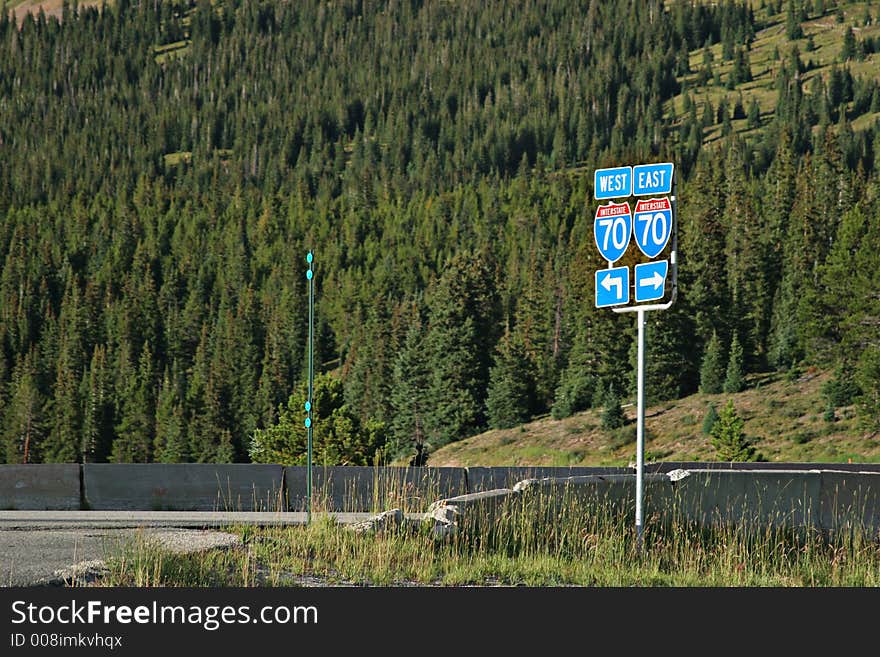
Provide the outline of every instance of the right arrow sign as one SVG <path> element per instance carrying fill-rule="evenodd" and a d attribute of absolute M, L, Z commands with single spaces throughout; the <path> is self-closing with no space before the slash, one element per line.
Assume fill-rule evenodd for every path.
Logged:
<path fill-rule="evenodd" d="M 661 299 L 664 295 L 665 282 L 668 271 L 668 260 L 659 261 L 636 265 L 634 274 L 635 284 L 635 302 L 649 301 Z"/>

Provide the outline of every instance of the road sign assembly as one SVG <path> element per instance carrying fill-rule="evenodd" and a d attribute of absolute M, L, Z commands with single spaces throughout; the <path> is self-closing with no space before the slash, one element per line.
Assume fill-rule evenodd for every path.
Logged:
<path fill-rule="evenodd" d="M 609 203 L 597 208 L 594 223 L 594 236 L 597 248 L 608 264 L 608 268 L 595 270 L 595 304 L 597 308 L 611 307 L 615 313 L 637 312 L 637 419 L 635 523 L 638 549 L 643 550 L 644 453 L 645 419 L 645 316 L 647 311 L 668 309 L 675 301 L 677 294 L 677 246 L 676 197 L 673 190 L 674 163 L 655 163 L 595 170 L 594 176 L 594 197 L 598 200 L 624 199 L 631 196 L 651 196 L 655 198 L 637 200 L 632 213 L 628 202 Z M 634 305 L 630 305 L 630 279 L 628 266 L 612 267 L 615 262 L 625 255 L 631 234 L 637 247 L 649 261 L 635 264 L 633 271 Z M 672 245 L 668 259 L 654 260 L 666 249 L 671 239 Z M 668 287 L 671 291 L 670 300 L 662 303 Z M 648 305 L 638 305 L 645 302 L 656 302 Z"/>

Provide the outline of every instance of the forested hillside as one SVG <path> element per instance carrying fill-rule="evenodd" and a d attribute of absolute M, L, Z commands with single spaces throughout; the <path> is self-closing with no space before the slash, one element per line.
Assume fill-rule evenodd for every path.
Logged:
<path fill-rule="evenodd" d="M 318 380 L 316 436 L 319 462 L 358 463 L 402 457 L 550 411 L 560 418 L 631 390 L 633 318 L 593 308 L 593 271 L 604 264 L 593 242 L 592 170 L 601 166 L 673 160 L 680 180 L 681 290 L 673 310 L 649 315 L 647 392 L 654 401 L 697 391 L 705 364 L 741 358 L 743 373 L 819 366 L 837 373 L 827 395 L 830 406 L 857 403 L 864 432 L 880 429 L 880 231 L 875 144 L 880 125 L 854 121 L 880 109 L 880 41 L 856 32 L 880 19 L 880 7 L 868 2 L 685 2 L 645 0 L 340 1 L 115 2 L 99 7 L 65 4 L 60 17 L 29 14 L 18 24 L 9 10 L 0 21 L 0 461 L 295 461 L 301 458 L 307 303 L 305 253 L 315 252 Z M 754 83 L 748 51 L 762 29 L 785 27 L 766 86 L 774 107 L 733 102 L 738 85 Z M 819 17 L 842 26 L 837 65 L 816 71 L 803 22 Z M 729 90 L 731 108 L 710 91 Z"/>

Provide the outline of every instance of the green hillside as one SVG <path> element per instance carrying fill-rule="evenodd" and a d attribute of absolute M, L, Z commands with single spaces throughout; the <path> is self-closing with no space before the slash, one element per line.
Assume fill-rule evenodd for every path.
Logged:
<path fill-rule="evenodd" d="M 821 369 L 843 390 L 834 405 L 854 415 L 833 425 L 842 442 L 880 429 L 880 299 L 866 291 L 880 289 L 880 74 L 880 9 L 867 2 L 607 0 L 581 3 L 559 0 L 429 2 L 413 1 L 129 0 L 52 4 L 54 13 L 27 13 L 30 2 L 6 4 L 0 24 L 0 462 L 304 461 L 303 401 L 307 354 L 305 253 L 315 252 L 316 456 L 319 462 L 358 464 L 410 459 L 427 445 L 434 451 L 492 428 L 517 427 L 535 417 L 589 417 L 610 393 L 632 397 L 633 320 L 595 307 L 595 271 L 608 265 L 594 247 L 592 170 L 601 167 L 672 160 L 678 176 L 680 285 L 675 307 L 648 318 L 648 397 L 654 404 L 694 398 L 709 354 L 725 367 L 731 352 L 742 352 L 741 369 L 750 381 Z M 640 256 L 632 244 L 616 264 L 632 266 Z"/>
<path fill-rule="evenodd" d="M 749 390 L 735 394 L 697 394 L 646 408 L 646 461 L 719 461 L 710 436 L 703 433 L 702 427 L 709 403 L 720 409 L 730 398 L 745 423 L 745 433 L 766 461 L 789 462 L 880 462 L 880 437 L 876 432 L 866 433 L 858 429 L 853 407 L 837 408 L 832 422 L 825 418 L 826 403 L 820 391 L 831 378 L 828 373 L 812 372 L 795 379 L 777 375 L 751 377 Z M 618 430 L 601 429 L 601 409 L 589 410 L 558 421 L 548 416 L 506 430 L 492 430 L 443 447 L 429 456 L 428 464 L 434 466 L 483 466 L 506 465 L 531 466 L 615 466 L 632 464 L 635 459 L 635 409 L 632 403 L 624 407 L 628 423 Z"/>
<path fill-rule="evenodd" d="M 668 102 L 666 109 L 674 116 L 680 117 L 687 113 L 685 94 L 698 107 L 701 115 L 707 103 L 716 110 L 723 101 L 732 109 L 739 102 L 743 116 L 731 119 L 733 131 L 746 137 L 753 137 L 762 132 L 773 117 L 779 96 L 777 83 L 781 65 L 790 54 L 792 47 L 796 47 L 806 67 L 800 78 L 808 98 L 815 89 L 815 78 L 823 78 L 826 84 L 833 70 L 846 68 L 853 77 L 879 78 L 880 74 L 880 56 L 873 45 L 880 36 L 880 8 L 872 2 L 841 3 L 839 7 L 829 2 L 821 15 L 816 11 L 814 3 L 804 3 L 807 20 L 799 21 L 803 36 L 792 40 L 786 34 L 786 3 L 751 2 L 758 27 L 753 40 L 745 52 L 750 66 L 749 80 L 740 80 L 734 58 L 725 58 L 723 44 L 717 43 L 689 52 L 689 73 L 678 77 L 684 90 Z M 852 129 L 859 130 L 871 126 L 880 116 L 880 106 L 858 107 L 851 100 L 845 105 L 851 115 Z M 704 143 L 714 143 L 722 137 L 722 125 L 717 121 L 704 132 Z M 844 46 L 848 30 L 852 32 L 856 46 L 851 56 L 845 55 Z M 755 122 L 747 117 L 753 102 L 757 104 L 759 121 Z"/>

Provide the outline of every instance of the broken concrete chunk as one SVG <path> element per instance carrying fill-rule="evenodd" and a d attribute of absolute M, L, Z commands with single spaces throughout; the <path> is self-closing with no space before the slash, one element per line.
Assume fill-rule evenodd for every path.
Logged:
<path fill-rule="evenodd" d="M 404 515 L 401 509 L 396 508 L 380 513 L 365 521 L 351 525 L 351 530 L 357 533 L 367 533 L 384 531 L 388 529 L 398 528 L 404 522 Z"/>
<path fill-rule="evenodd" d="M 676 482 L 684 479 L 691 474 L 689 470 L 681 469 L 675 469 L 666 474 L 671 482 Z"/>

